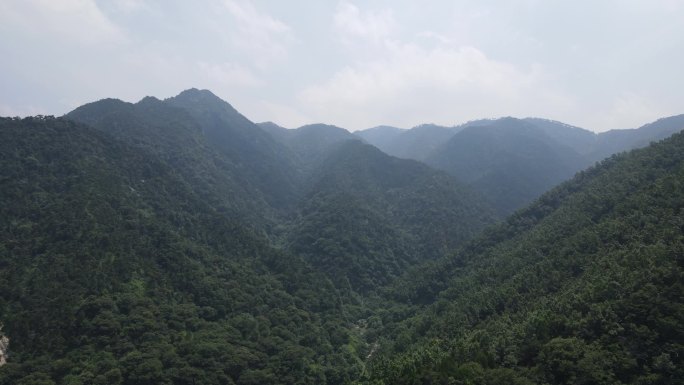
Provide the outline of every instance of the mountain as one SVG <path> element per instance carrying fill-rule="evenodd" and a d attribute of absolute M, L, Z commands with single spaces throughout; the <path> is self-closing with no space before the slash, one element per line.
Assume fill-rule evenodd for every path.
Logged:
<path fill-rule="evenodd" d="M 509 213 L 530 202 L 546 190 L 568 178 L 588 163 L 571 148 L 557 142 L 538 127 L 522 120 L 511 118 L 503 118 L 482 126 L 473 125 L 464 128 L 426 159 L 427 164 L 446 171 L 479 191 L 503 213 Z"/>
<path fill-rule="evenodd" d="M 10 359 L 0 370 L 0 384 L 142 384 L 153 383 L 202 384 L 343 383 L 359 375 L 362 350 L 357 354 L 357 340 L 331 282 L 294 255 L 273 248 L 267 240 L 206 201 L 185 174 L 147 145 L 138 146 L 109 133 L 62 118 L 41 117 L 21 119 L 0 119 L 0 165 L 2 169 L 0 197 L 5 204 L 0 208 L 0 321 L 9 340 Z M 168 134 L 187 134 L 185 127 L 168 126 Z M 140 107 L 109 101 L 116 109 L 133 110 Z"/>
<path fill-rule="evenodd" d="M 345 141 L 357 139 L 350 132 L 342 128 L 330 125 L 320 124 L 312 124 L 303 126 L 296 129 L 285 129 L 272 123 L 263 123 L 259 125 L 272 135 L 277 140 L 293 151 L 299 158 L 300 162 L 305 168 L 309 169 L 322 160 L 331 150 L 336 145 Z"/>
<path fill-rule="evenodd" d="M 378 126 L 371 128 L 354 132 L 354 134 L 368 143 L 373 145 L 387 153 L 386 149 L 390 147 L 393 140 L 407 130 L 391 126 L 382 126 Z"/>
<path fill-rule="evenodd" d="M 221 209 L 233 216 L 255 224 L 259 227 L 268 227 L 274 215 L 265 193 L 259 189 L 249 171 L 250 165 L 244 165 L 244 161 L 234 161 L 223 152 L 217 149 L 204 134 L 202 126 L 185 110 L 170 105 L 152 97 L 148 97 L 135 104 L 128 103 L 113 99 L 106 99 L 84 105 L 67 114 L 66 118 L 88 125 L 115 138 L 152 155 L 169 164 L 178 173 L 188 180 L 195 192 L 213 206 Z"/>
<path fill-rule="evenodd" d="M 472 192 L 444 173 L 434 170 L 419 162 L 391 157 L 374 147 L 357 141 L 345 141 L 335 149 L 313 174 L 311 188 L 301 206 L 299 217 L 294 223 L 289 236 L 289 251 L 303 256 L 309 263 L 323 271 L 340 287 L 362 292 L 373 290 L 387 283 L 409 267 L 423 261 L 436 258 L 474 236 L 484 227 L 496 219 L 492 209 Z"/>
<path fill-rule="evenodd" d="M 569 147 L 579 154 L 586 155 L 595 151 L 598 135 L 591 131 L 581 128 L 553 120 L 538 118 L 526 118 L 522 120 L 539 128 L 549 137 L 557 142 Z M 608 156 L 619 151 L 609 152 Z M 604 157 L 595 160 L 602 160 Z M 594 156 L 590 159 L 594 160 Z"/>
<path fill-rule="evenodd" d="M 612 130 L 601 133 L 597 135 L 597 141 L 590 154 L 591 158 L 596 162 L 615 153 L 645 146 L 654 141 L 660 140 L 684 129 L 684 114 L 660 119 L 652 123 L 647 124 L 637 129 Z"/>
<path fill-rule="evenodd" d="M 365 340 L 366 325 L 359 322 L 372 310 L 365 301 L 412 266 L 437 257 L 468 240 L 496 218 L 486 203 L 446 174 L 419 163 L 390 157 L 336 126 L 314 125 L 286 131 L 273 125 L 265 128 L 255 125 L 208 91 L 189 90 L 165 101 L 149 96 L 134 104 L 109 98 L 80 107 L 61 118 L 0 119 L 2 183 L 0 221 L 0 323 L 10 342 L 8 363 L 0 369 L 0 384 L 67 383 L 145 384 L 150 383 L 331 383 L 349 383 L 360 376 L 371 347 Z"/>
<path fill-rule="evenodd" d="M 576 172 L 615 153 L 645 146 L 652 141 L 662 139 L 684 128 L 684 115 L 661 119 L 638 129 L 614 130 L 598 134 L 584 129 L 556 121 L 538 118 L 513 119 L 509 118 L 475 120 L 452 128 L 429 125 L 423 125 L 407 130 L 383 127 L 361 131 L 355 134 L 387 153 L 398 157 L 423 161 L 432 166 L 444 170 L 479 191 L 496 206 L 502 214 L 508 214 L 522 207 L 556 184 L 570 177 Z"/>
<path fill-rule="evenodd" d="M 167 99 L 165 103 L 185 110 L 199 123 L 209 143 L 241 167 L 241 177 L 253 183 L 265 196 L 271 205 L 280 208 L 293 204 L 297 197 L 297 181 L 300 176 L 296 172 L 296 164 L 290 152 L 270 135 L 239 113 L 229 104 L 207 90 L 190 89 L 182 92 L 177 96 Z"/>
<path fill-rule="evenodd" d="M 262 122 L 257 124 L 260 128 L 270 134 L 276 141 L 283 142 L 287 141 L 288 134 L 290 130 L 284 127 L 280 126 L 273 122 Z"/>
<path fill-rule="evenodd" d="M 119 138 L 133 144 L 151 149 L 161 156 L 171 158 L 180 157 L 178 165 L 197 164 L 201 161 L 193 157 L 204 157 L 200 168 L 188 171 L 200 175 L 218 167 L 220 173 L 228 169 L 233 180 L 223 197 L 233 199 L 231 190 L 245 189 L 245 201 L 251 201 L 253 197 L 264 200 L 268 206 L 281 210 L 295 203 L 298 195 L 297 186 L 300 177 L 293 154 L 270 135 L 239 113 L 230 105 L 207 90 L 189 89 L 174 97 L 162 101 L 153 97 L 147 97 L 135 104 L 109 99 L 87 104 L 67 114 L 68 118 L 114 134 Z M 213 174 L 212 180 L 223 179 Z M 177 154 L 187 155 L 186 159 Z"/>
<path fill-rule="evenodd" d="M 67 114 L 67 118 L 89 125 L 128 143 L 151 152 L 169 162 L 188 179 L 192 179 L 197 192 L 212 200 L 212 204 L 223 207 L 234 215 L 265 229 L 274 226 L 275 217 L 296 204 L 299 198 L 303 175 L 296 154 L 236 111 L 231 106 L 208 91 L 192 89 L 163 101 L 149 96 L 134 104 L 108 99 L 84 105 Z"/>
<path fill-rule="evenodd" d="M 438 147 L 444 143 L 458 131 L 456 128 L 440 126 L 432 124 L 424 124 L 408 130 L 402 130 L 391 127 L 383 126 L 367 130 L 356 132 L 355 134 L 363 139 L 367 142 L 377 147 L 387 154 L 401 158 L 408 159 L 423 160 Z"/>
<path fill-rule="evenodd" d="M 372 332 L 376 348 L 367 383 L 378 384 L 454 383 L 519 384 L 677 384 L 684 378 L 684 260 L 684 205 L 684 134 L 680 133 L 647 148 L 613 156 L 546 193 L 533 204 L 509 217 L 504 223 L 490 228 L 450 257 L 409 272 L 386 291 L 385 308 L 373 322 L 378 328 Z M 424 304 L 407 311 L 405 303 Z"/>
<path fill-rule="evenodd" d="M 307 261 L 333 278 L 338 288 L 371 291 L 388 281 L 409 265 L 437 257 L 450 248 L 471 237 L 485 225 L 493 222 L 496 217 L 488 205 L 447 176 L 411 161 L 398 161 L 368 146 L 360 146 L 356 137 L 342 128 L 320 124 L 309 125 L 294 129 L 286 129 L 271 123 L 256 126 L 208 91 L 189 90 L 163 102 L 152 97 L 135 104 L 109 100 L 88 104 L 68 114 L 68 118 L 85 123 L 165 159 L 175 160 L 172 164 L 209 203 L 221 207 L 232 206 L 227 212 L 265 232 L 279 243 L 292 245 L 291 252 L 306 256 Z M 348 261 L 343 258 L 336 260 L 343 273 L 324 263 L 327 257 L 316 246 L 303 242 L 341 219 L 328 207 L 350 206 L 344 218 L 357 223 L 375 218 L 372 222 L 386 230 L 360 234 L 369 249 L 382 249 L 356 267 L 378 262 L 376 278 L 360 279 L 363 274 L 349 273 L 344 266 Z M 345 245 L 351 235 L 340 229 L 326 235 L 330 242 Z M 397 185 L 384 186 L 384 179 L 400 180 Z M 333 187 L 326 181 L 343 180 L 345 185 Z M 337 279 L 349 276 L 355 282 L 351 285 Z M 272 153 L 254 160 L 254 153 Z M 434 189 L 424 194 L 422 183 Z M 277 181 L 285 175 L 288 183 Z M 399 244 L 410 245 L 405 251 Z M 244 148 L 250 148 L 249 154 L 244 154 Z M 354 250 L 344 255 L 356 255 Z M 278 204 L 285 199 L 288 205 Z"/>

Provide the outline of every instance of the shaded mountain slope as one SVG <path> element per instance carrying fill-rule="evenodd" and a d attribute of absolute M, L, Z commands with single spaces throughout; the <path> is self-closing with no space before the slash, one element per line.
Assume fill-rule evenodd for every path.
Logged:
<path fill-rule="evenodd" d="M 455 135 L 444 145 L 426 160 L 428 164 L 446 171 L 481 192 L 503 213 L 509 213 L 525 204 L 530 202 L 539 195 L 556 184 L 570 177 L 586 163 L 578 154 L 569 147 L 556 142 L 536 126 L 517 119 L 509 118 L 495 121 L 485 126 L 468 126 Z"/>
<path fill-rule="evenodd" d="M 302 177 L 295 155 L 286 147 L 277 141 L 272 136 L 240 114 L 229 104 L 206 90 L 189 89 L 174 97 L 162 101 L 153 97 L 147 97 L 134 104 L 112 99 L 107 99 L 84 105 L 67 114 L 67 118 L 83 123 L 112 134 L 128 143 L 150 151 L 168 161 L 188 178 L 195 178 L 199 191 L 206 191 L 208 196 L 222 200 L 221 204 L 232 206 L 232 211 L 246 217 L 260 211 L 258 216 L 270 218 L 277 214 L 272 211 L 284 210 L 295 204 L 301 193 L 299 189 Z M 257 223 L 261 222 L 257 216 L 251 219 Z"/>
<path fill-rule="evenodd" d="M 506 214 L 522 207 L 556 184 L 570 177 L 576 172 L 615 153 L 645 146 L 655 140 L 659 140 L 684 129 L 684 117 L 680 115 L 662 119 L 637 129 L 614 130 L 598 134 L 584 129 L 548 119 L 534 118 L 517 119 L 509 118 L 475 120 L 453 128 L 425 125 L 402 131 L 388 128 L 371 129 L 355 133 L 385 152 L 399 157 L 424 161 L 432 166 L 448 172 L 485 195 L 502 213 Z"/>
<path fill-rule="evenodd" d="M 257 124 L 260 128 L 270 134 L 276 140 L 281 142 L 285 142 L 287 137 L 288 137 L 289 129 L 278 125 L 278 124 L 268 121 L 270 122 L 262 122 Z"/>
<path fill-rule="evenodd" d="M 225 155 L 235 164 L 239 166 L 242 179 L 250 181 L 262 192 L 270 204 L 279 208 L 284 208 L 294 203 L 298 196 L 298 181 L 300 176 L 297 172 L 296 162 L 291 153 L 267 133 L 238 112 L 229 104 L 207 90 L 189 89 L 172 98 L 166 99 L 165 103 L 181 108 L 188 112 L 201 126 L 209 144 Z"/>
<path fill-rule="evenodd" d="M 388 295 L 409 302 L 430 304 L 425 307 L 415 307 L 407 320 L 396 322 L 398 315 L 407 313 L 404 305 L 383 313 L 381 335 L 394 337 L 378 339 L 384 353 L 378 353 L 372 377 L 379 383 L 404 384 L 426 383 L 553 384 L 677 384 L 684 375 L 684 302 L 684 183 L 684 134 L 676 134 L 671 138 L 644 149 L 612 157 L 545 194 L 532 205 L 510 217 L 507 221 L 490 229 L 452 257 L 411 273 L 388 290 Z"/>
<path fill-rule="evenodd" d="M 390 126 L 379 126 L 371 128 L 357 131 L 353 134 L 362 139 L 366 142 L 375 146 L 387 153 L 389 153 L 386 150 L 397 137 L 407 130 L 406 129 Z"/>
<path fill-rule="evenodd" d="M 445 174 L 434 170 L 418 162 L 390 157 L 372 146 L 356 141 L 349 141 L 339 145 L 313 175 L 311 189 L 301 207 L 300 216 L 294 223 L 290 236 L 290 249 L 327 273 L 342 287 L 349 279 L 353 290 L 367 291 L 384 284 L 411 265 L 440 255 L 475 235 L 481 229 L 495 219 L 491 208 L 470 191 Z"/>
<path fill-rule="evenodd" d="M 537 118 L 526 118 L 522 120 L 539 128 L 549 137 L 555 141 L 571 148 L 579 154 L 586 155 L 594 151 L 597 143 L 597 134 L 588 130 L 553 120 Z M 588 160 L 593 163 L 594 157 Z M 606 155 L 614 153 L 612 152 Z M 602 158 L 595 160 L 601 160 Z"/>
<path fill-rule="evenodd" d="M 259 124 L 276 139 L 293 151 L 298 157 L 300 166 L 303 167 L 307 174 L 331 152 L 332 148 L 338 144 L 348 140 L 354 140 L 357 138 L 346 130 L 342 128 L 330 125 L 320 124 L 312 124 L 303 126 L 296 129 L 286 129 L 274 124 L 265 124 Z"/>
<path fill-rule="evenodd" d="M 433 151 L 452 137 L 458 130 L 453 127 L 447 127 L 430 124 L 424 124 L 408 130 L 402 130 L 391 127 L 383 126 L 377 128 L 356 132 L 355 134 L 371 144 L 377 147 L 387 154 L 401 158 L 408 159 L 423 160 L 429 156 Z"/>
<path fill-rule="evenodd" d="M 108 100 L 88 104 L 73 111 L 68 117 L 91 125 L 168 162 L 207 203 L 215 207 L 230 207 L 229 214 L 266 231 L 273 238 L 290 245 L 294 254 L 301 254 L 318 269 L 338 279 L 336 285 L 347 290 L 350 286 L 342 277 L 351 277 L 353 289 L 365 292 L 376 289 L 413 264 L 436 257 L 475 234 L 495 217 L 488 206 L 448 176 L 416 162 L 391 158 L 372 147 L 358 143 L 354 136 L 342 128 L 318 124 L 287 130 L 274 124 L 255 126 L 209 92 L 190 90 L 163 102 L 151 97 L 134 104 Z M 230 146 L 258 146 L 260 151 L 274 151 L 276 155 L 260 158 L 263 167 Z M 287 177 L 290 188 L 276 181 L 264 192 L 259 169 Z M 331 247 L 323 256 L 318 238 L 340 245 L 340 256 L 332 265 Z M 354 273 L 336 274 L 352 258 L 357 261 Z M 359 271 L 372 265 L 375 272 L 365 279 Z M 278 205 L 279 196 L 269 198 L 269 194 L 282 194 L 287 205 Z M 367 227 L 348 226 L 349 223 L 368 223 Z M 344 215 L 335 215 L 347 205 Z M 359 246 L 369 253 L 359 255 Z"/>
<path fill-rule="evenodd" d="M 108 134 L 157 158 L 166 163 L 185 179 L 199 196 L 212 206 L 225 211 L 230 215 L 261 227 L 268 227 L 273 220 L 274 214 L 264 194 L 254 182 L 252 177 L 245 178 L 244 174 L 249 172 L 248 167 L 228 157 L 210 144 L 199 123 L 186 111 L 169 105 L 155 98 L 148 97 L 135 104 L 126 103 L 119 100 L 107 99 L 87 104 L 78 108 L 66 115 L 68 119 L 83 123 Z"/>

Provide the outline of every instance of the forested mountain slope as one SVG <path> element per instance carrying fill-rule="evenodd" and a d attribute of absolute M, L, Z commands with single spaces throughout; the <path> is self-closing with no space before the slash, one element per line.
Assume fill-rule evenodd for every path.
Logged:
<path fill-rule="evenodd" d="M 383 126 L 355 132 L 354 134 L 369 143 L 380 149 L 385 153 L 400 158 L 406 159 L 425 160 L 430 154 L 447 141 L 458 132 L 461 128 L 440 126 L 433 124 L 422 124 L 407 130 L 403 130 L 393 127 Z"/>
<path fill-rule="evenodd" d="M 414 264 L 437 257 L 468 239 L 497 218 L 487 204 L 447 175 L 415 162 L 393 158 L 368 145 L 362 145 L 350 132 L 337 127 L 319 124 L 289 130 L 273 124 L 254 125 L 224 102 L 207 91 L 189 90 L 165 101 L 149 97 L 135 104 L 112 100 L 105 100 L 85 105 L 68 114 L 68 118 L 89 124 L 126 142 L 165 160 L 190 183 L 191 188 L 215 208 L 228 207 L 227 214 L 254 225 L 293 252 L 305 256 L 307 261 L 333 278 L 339 289 L 365 292 L 376 289 Z M 273 186 L 264 186 L 270 179 L 266 175 L 273 175 Z M 269 156 L 256 156 L 262 152 L 270 152 Z M 315 242 L 323 237 L 326 242 Z"/>
<path fill-rule="evenodd" d="M 517 119 L 508 118 L 498 120 L 482 126 L 468 126 L 454 136 L 440 148 L 431 154 L 425 163 L 448 172 L 482 193 L 503 213 L 509 213 L 530 202 L 543 192 L 571 176 L 587 164 L 583 158 L 569 147 L 555 141 L 536 126 Z"/>
<path fill-rule="evenodd" d="M 586 155 L 596 150 L 597 137 L 600 135 L 588 130 L 553 120 L 538 118 L 524 118 L 523 121 L 531 124 L 540 129 L 549 137 L 559 143 L 571 148 L 579 154 Z M 598 161 L 604 158 L 594 159 L 593 157 L 588 160 L 592 164 L 594 160 Z M 621 151 L 617 150 L 606 155 Z M 661 137 L 656 139 L 663 139 Z"/>
<path fill-rule="evenodd" d="M 320 124 L 312 124 L 303 126 L 296 129 L 286 129 L 271 123 L 260 123 L 259 126 L 270 134 L 277 140 L 292 150 L 295 155 L 299 157 L 299 163 L 306 173 L 308 173 L 327 157 L 334 147 L 338 144 L 348 140 L 354 140 L 358 139 L 348 131 L 342 128 L 330 125 Z"/>
<path fill-rule="evenodd" d="M 378 313 L 376 341 L 379 347 L 369 382 L 391 384 L 464 383 L 501 384 L 679 384 L 684 376 L 684 165 L 684 134 L 679 133 L 667 140 L 633 152 L 614 156 L 545 194 L 533 204 L 490 229 L 456 254 L 435 264 L 412 272 L 386 291 L 398 304 Z M 405 303 L 427 304 L 407 309 Z"/>
<path fill-rule="evenodd" d="M 301 204 L 298 219 L 294 221 L 289 237 L 289 249 L 301 255 L 315 266 L 326 272 L 342 287 L 349 287 L 362 292 L 377 288 L 416 263 L 435 258 L 471 238 L 487 225 L 493 223 L 496 217 L 488 204 L 446 174 L 432 169 L 416 161 L 399 159 L 386 155 L 374 147 L 355 140 L 340 144 L 312 175 L 311 189 Z"/>
<path fill-rule="evenodd" d="M 152 153 L 96 130 L 61 118 L 0 119 L 1 201 L 12 203 L 0 205 L 0 321 L 10 341 L 10 361 L 0 369 L 0 384 L 137 384 L 164 383 L 187 384 L 342 383 L 359 374 L 359 357 L 346 314 L 330 281 L 295 256 L 271 248 L 267 242 L 204 200 L 194 189 L 190 180 Z"/>
<path fill-rule="evenodd" d="M 297 170 L 297 165 L 292 153 L 270 135 L 238 112 L 231 105 L 207 90 L 189 89 L 172 98 L 166 99 L 165 103 L 178 107 L 188 112 L 200 125 L 209 143 L 240 167 L 242 179 L 251 182 L 263 193 L 270 204 L 277 208 L 285 208 L 295 203 L 299 193 L 298 186 L 301 175 Z"/>
<path fill-rule="evenodd" d="M 348 383 L 361 374 L 370 347 L 362 338 L 367 326 L 357 322 L 372 312 L 363 299 L 414 265 L 437 256 L 469 239 L 496 218 L 490 208 L 451 177 L 414 161 L 396 159 L 358 141 L 340 128 L 311 126 L 292 131 L 294 140 L 286 145 L 204 91 L 191 90 L 165 102 L 150 96 L 134 104 L 108 99 L 82 106 L 62 118 L 1 119 L 2 201 L 11 203 L 2 207 L 0 229 L 0 322 L 11 341 L 9 363 L 0 370 L 0 384 L 57 384 L 238 383 Z M 257 160 L 251 158 L 262 151 L 271 154 Z"/>
<path fill-rule="evenodd" d="M 263 217 L 270 218 L 274 216 L 273 209 L 280 209 L 297 200 L 297 185 L 299 178 L 292 154 L 265 132 L 238 113 L 228 104 L 207 91 L 201 91 L 192 89 L 164 101 L 149 96 L 134 104 L 112 99 L 106 99 L 84 105 L 67 114 L 67 118 L 83 123 L 113 135 L 118 139 L 152 153 L 168 163 L 186 177 L 194 179 L 193 187 L 208 199 L 214 200 L 213 204 L 227 206 L 235 215 L 250 216 L 253 222 L 263 224 Z"/>
<path fill-rule="evenodd" d="M 424 124 L 412 128 L 408 130 L 402 130 L 391 127 L 383 126 L 377 128 L 355 132 L 356 135 L 390 155 L 406 159 L 424 160 L 434 151 L 440 146 L 449 140 L 460 129 L 455 127 L 448 127 L 431 124 Z"/>
<path fill-rule="evenodd" d="M 354 134 L 362 139 L 366 142 L 373 145 L 389 154 L 386 150 L 397 137 L 407 130 L 406 129 L 390 126 L 382 125 L 367 129 L 355 131 Z"/>

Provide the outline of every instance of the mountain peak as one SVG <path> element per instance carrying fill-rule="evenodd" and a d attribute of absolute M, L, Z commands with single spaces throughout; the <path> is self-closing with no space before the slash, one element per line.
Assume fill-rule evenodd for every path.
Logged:
<path fill-rule="evenodd" d="M 337 126 L 321 123 L 316 123 L 312 124 L 307 124 L 296 129 L 300 132 L 321 131 L 328 132 L 334 132 L 346 134 L 351 134 L 348 130 Z"/>
<path fill-rule="evenodd" d="M 213 93 L 207 89 L 199 89 L 192 87 L 194 88 L 187 89 L 179 93 L 176 97 L 204 97 L 204 98 L 208 97 L 219 98 Z"/>
<path fill-rule="evenodd" d="M 156 105 L 162 102 L 161 101 L 161 100 L 153 96 L 145 96 L 145 97 L 140 100 L 140 101 L 136 103 L 137 106 L 141 106 Z"/>
<path fill-rule="evenodd" d="M 210 91 L 205 89 L 190 88 L 181 92 L 176 96 L 164 100 L 164 102 L 177 107 L 180 107 L 200 115 L 213 114 L 219 114 L 225 119 L 242 126 L 253 126 L 253 123 L 237 111 L 231 104 L 220 98 Z"/>
<path fill-rule="evenodd" d="M 207 104 L 228 106 L 232 111 L 234 108 L 230 104 L 219 97 L 209 90 L 205 89 L 190 88 L 181 92 L 177 96 L 166 99 L 165 101 L 175 102 L 179 102 L 183 104 Z"/>

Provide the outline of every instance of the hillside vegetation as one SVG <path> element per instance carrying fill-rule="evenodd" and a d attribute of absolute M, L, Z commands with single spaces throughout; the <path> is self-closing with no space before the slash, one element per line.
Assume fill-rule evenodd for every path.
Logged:
<path fill-rule="evenodd" d="M 547 193 L 532 205 L 492 228 L 450 257 L 406 275 L 401 282 L 386 291 L 399 304 L 382 312 L 377 336 L 383 351 L 375 360 L 371 377 L 376 383 L 397 384 L 462 383 L 507 384 L 677 384 L 684 376 L 684 283 L 684 134 L 676 134 L 672 138 L 644 149 L 610 158 Z M 404 303 L 425 304 L 407 310 Z"/>
<path fill-rule="evenodd" d="M 3 173 L 1 199 L 12 204 L 0 207 L 0 318 L 10 342 L 11 359 L 0 371 L 1 384 L 138 384 L 161 383 L 190 384 L 240 384 L 345 382 L 360 370 L 351 330 L 331 283 L 297 257 L 272 248 L 267 241 L 206 203 L 175 169 L 143 152 L 96 130 L 61 119 L 49 118 L 1 119 L 0 140 Z"/>
<path fill-rule="evenodd" d="M 164 101 L 149 96 L 134 104 L 108 98 L 82 106 L 63 117 L 0 118 L 0 303 L 0 385 L 293 384 L 678 384 L 684 376 L 684 133 L 632 152 L 614 155 L 568 179 L 603 148 L 624 149 L 677 130 L 682 117 L 667 118 L 635 130 L 598 135 L 543 118 L 484 120 L 453 128 L 425 125 L 408 131 L 385 126 L 367 133 L 365 141 L 339 127 L 317 124 L 289 130 L 270 123 L 256 125 L 209 91 L 192 89 Z M 416 160 L 394 157 L 369 144 L 370 139 L 397 143 L 442 170 Z"/>

